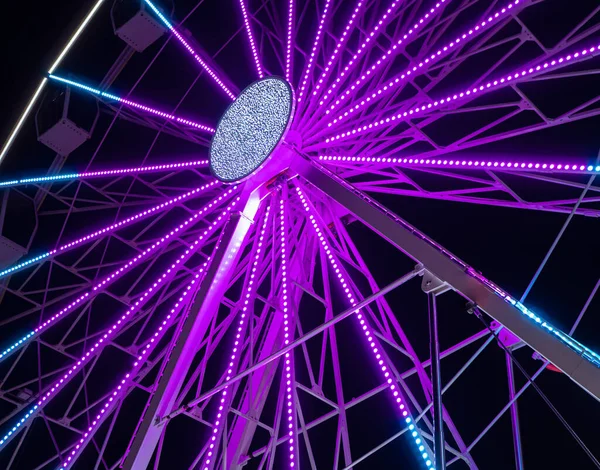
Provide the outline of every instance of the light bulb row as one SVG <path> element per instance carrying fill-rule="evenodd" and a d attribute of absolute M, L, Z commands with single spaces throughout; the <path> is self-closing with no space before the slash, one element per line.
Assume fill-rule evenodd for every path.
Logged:
<path fill-rule="evenodd" d="M 372 101 L 393 89 L 399 86 L 419 71 L 426 71 L 427 67 L 443 57 L 447 56 L 451 52 L 459 45 L 467 41 L 488 29 L 510 14 L 513 8 L 517 6 L 520 0 L 514 0 L 514 2 L 509 4 L 505 7 L 491 14 L 487 19 L 483 20 L 474 27 L 459 35 L 452 41 L 439 48 L 435 53 L 416 64 L 410 64 L 403 73 L 382 86 L 376 90 L 369 96 L 358 103 L 347 111 L 335 118 L 332 122 L 328 123 L 328 128 L 366 106 Z M 326 112 L 327 115 L 352 94 L 356 94 L 356 87 L 388 59 L 391 55 L 387 53 L 393 51 L 393 47 L 385 54 L 364 74 L 360 78 L 352 87 L 346 90 Z"/>
<path fill-rule="evenodd" d="M 245 0 L 239 0 L 241 10 L 246 31 L 252 54 L 256 67 L 259 78 L 262 79 L 264 75 L 258 53 L 258 49 L 255 42 L 253 35 L 248 13 L 246 5 Z"/>
<path fill-rule="evenodd" d="M 297 439 L 297 424 L 295 404 L 294 377 L 294 372 L 293 351 L 287 351 L 284 357 L 283 380 L 282 386 L 285 387 L 284 393 L 287 413 L 284 416 L 284 429 L 287 436 L 289 459 L 289 468 L 293 469 L 296 465 L 298 448 Z M 280 307 L 283 313 L 284 333 L 284 346 L 288 346 L 293 336 L 293 324 L 291 320 L 288 297 L 288 265 L 287 267 L 288 255 L 286 241 L 287 234 L 286 225 L 286 206 L 283 198 L 281 198 L 279 203 L 280 219 L 280 248 L 281 300 Z"/>
<path fill-rule="evenodd" d="M 174 229 L 141 253 L 130 260 L 127 264 L 116 270 L 99 282 L 94 285 L 91 291 L 85 292 L 72 302 L 41 324 L 31 331 L 0 354 L 0 360 L 10 353 L 31 341 L 35 335 L 40 334 L 66 314 L 70 312 L 77 307 L 94 293 L 103 288 L 111 284 L 153 253 L 161 246 L 185 227 L 192 223 L 222 201 L 226 197 L 231 194 L 236 187 L 232 187 L 226 192 L 215 199 L 198 211 L 187 220 Z M 58 251 L 55 249 L 52 255 Z"/>
<path fill-rule="evenodd" d="M 75 463 L 77 453 L 85 444 L 87 439 L 92 437 L 96 429 L 100 426 L 110 409 L 127 390 L 129 384 L 137 374 L 145 363 L 147 359 L 166 332 L 179 311 L 184 305 L 186 298 L 206 268 L 210 259 L 210 257 L 202 266 L 168 314 L 146 344 L 134 363 L 131 369 L 123 378 L 104 403 L 101 409 L 67 457 L 63 462 L 59 470 L 66 470 L 68 466 Z"/>
<path fill-rule="evenodd" d="M 292 79 L 292 70 L 293 42 L 294 2 L 294 0 L 289 0 L 288 18 L 287 31 L 286 52 L 286 56 L 285 75 L 287 80 L 291 83 Z"/>
<path fill-rule="evenodd" d="M 532 171 L 561 172 L 593 174 L 600 173 L 600 165 L 594 165 L 578 163 L 555 163 L 511 161 L 467 160 L 409 158 L 405 157 L 362 157 L 340 156 L 329 156 L 321 155 L 317 157 L 321 161 L 332 161 L 356 163 L 376 163 L 387 164 L 391 163 L 403 166 L 424 167 L 447 167 L 479 169 L 496 169 L 519 171 Z"/>
<path fill-rule="evenodd" d="M 78 239 L 63 245 L 55 249 L 19 263 L 10 267 L 0 271 L 0 278 L 10 274 L 43 259 L 65 251 L 78 245 L 89 241 L 105 234 L 121 228 L 131 223 L 140 220 L 145 217 L 149 216 L 170 206 L 188 199 L 218 184 L 217 180 L 194 189 L 182 195 L 170 199 L 149 209 L 140 212 L 121 221 L 108 226 L 84 236 Z M 0 353 L 0 359 L 3 357 Z"/>
<path fill-rule="evenodd" d="M 363 6 L 365 0 L 358 0 L 355 8 L 349 19 L 335 48 L 315 86 L 315 90 L 313 92 L 313 96 L 317 96 L 321 87 L 329 75 L 329 73 L 335 61 L 343 46 L 348 39 L 353 25 Z"/>
<path fill-rule="evenodd" d="M 394 382 L 390 368 L 387 365 L 377 340 L 371 331 L 366 318 L 363 314 L 360 309 L 356 309 L 353 316 L 357 321 L 371 351 L 386 382 L 400 413 L 410 432 L 415 445 L 424 461 L 425 465 L 428 470 L 435 470 L 434 466 L 416 427 L 402 398 L 399 388 Z M 326 256 L 347 300 L 352 307 L 357 306 L 357 301 L 352 292 L 350 286 L 347 282 L 344 276 L 344 271 L 341 265 L 333 254 L 333 250 L 330 248 L 325 235 L 319 226 L 303 193 L 300 188 L 296 185 L 296 191 L 300 199 L 305 210 L 309 214 L 308 219 L 312 226 Z"/>
<path fill-rule="evenodd" d="M 147 166 L 118 169 L 86 172 L 54 175 L 47 176 L 26 178 L 15 180 L 0 182 L 0 187 L 20 185 L 35 183 L 42 183 L 67 180 L 72 179 L 77 179 L 121 175 L 126 175 L 143 173 L 158 172 L 168 170 L 202 166 L 208 165 L 208 160 L 195 161 Z"/>
<path fill-rule="evenodd" d="M 151 8 L 163 23 L 171 32 L 176 38 L 194 58 L 223 91 L 234 101 L 235 96 L 215 73 L 197 53 L 156 7 L 150 0 L 144 0 L 147 5 Z"/>
<path fill-rule="evenodd" d="M 312 71 L 323 33 L 323 29 L 330 9 L 331 0 L 326 0 L 321 18 L 318 25 L 317 31 L 310 55 L 305 70 L 304 75 L 299 88 L 298 97 L 298 102 L 301 102 L 307 85 L 308 79 Z"/>
<path fill-rule="evenodd" d="M 209 126 L 176 116 L 172 114 L 126 99 L 120 97 L 116 95 L 93 88 L 74 81 L 51 74 L 50 73 L 49 78 L 72 86 L 90 92 L 94 94 L 108 99 L 113 100 L 133 108 L 141 110 L 158 116 L 168 120 L 178 122 L 212 134 L 215 134 L 215 129 Z"/>
<path fill-rule="evenodd" d="M 349 71 L 353 69 L 353 66 L 362 56 L 370 42 L 375 39 L 383 25 L 386 24 L 388 19 L 400 4 L 402 0 L 394 0 L 387 10 L 383 14 L 372 30 L 368 33 L 365 39 L 360 45 L 346 65 L 326 92 L 319 103 L 320 107 L 324 105 L 326 101 L 344 78 Z M 404 37 L 406 38 L 414 33 L 430 15 L 434 13 L 435 9 L 432 8 L 429 12 L 414 25 Z M 439 5 L 447 0 L 443 0 L 437 5 Z M 326 114 L 330 114 L 328 110 Z"/>
<path fill-rule="evenodd" d="M 460 267 L 465 272 L 480 282 L 501 298 L 516 308 L 524 315 L 531 319 L 537 325 L 546 331 L 551 333 L 564 343 L 573 349 L 584 358 L 596 366 L 600 368 L 600 355 L 584 345 L 580 343 L 568 335 L 555 328 L 519 302 L 515 300 L 505 291 L 479 273 L 474 269 L 448 251 L 440 245 L 391 212 L 369 197 L 326 168 L 322 167 L 323 171 L 340 184 L 376 208 L 417 237 L 423 240 Z"/>
<path fill-rule="evenodd" d="M 332 142 L 366 132 L 378 127 L 387 125 L 391 123 L 402 122 L 414 116 L 420 116 L 421 113 L 434 109 L 451 102 L 461 101 L 465 98 L 471 99 L 479 93 L 497 89 L 507 84 L 518 82 L 521 79 L 539 73 L 543 73 L 561 67 L 567 63 L 573 63 L 593 57 L 594 53 L 600 48 L 600 44 L 597 46 L 593 46 L 589 48 L 585 48 L 571 54 L 545 62 L 539 65 L 530 67 L 489 82 L 484 85 L 477 86 L 455 94 L 443 99 L 418 106 L 411 109 L 380 120 L 325 139 L 326 144 Z"/>
<path fill-rule="evenodd" d="M 235 339 L 232 350 L 229 356 L 229 360 L 225 382 L 230 381 L 234 371 L 236 361 L 241 353 L 242 341 L 248 320 L 246 318 L 253 310 L 251 298 L 256 288 L 256 284 L 258 281 L 256 272 L 264 250 L 263 246 L 270 213 L 270 206 L 266 207 L 263 223 L 260 232 L 249 278 L 246 287 L 243 299 L 243 303 L 237 327 Z M 210 465 L 215 455 L 218 436 L 219 431 L 227 418 L 227 414 L 225 410 L 227 398 L 228 386 L 222 390 L 216 418 L 213 424 L 213 429 L 202 470 L 209 470 Z M 236 246 L 236 251 L 241 245 L 241 243 Z"/>
<path fill-rule="evenodd" d="M 180 265 L 188 260 L 194 253 L 204 238 L 214 230 L 223 220 L 228 215 L 240 198 L 238 197 L 232 202 L 202 234 L 162 275 L 158 280 L 141 295 L 138 299 L 100 338 L 93 346 L 86 351 L 75 365 L 73 365 L 63 377 L 53 383 L 50 389 L 37 402 L 34 408 L 30 409 L 26 417 L 20 420 L 11 432 L 11 434 L 33 416 L 33 412 L 41 407 L 74 377 L 77 371 L 83 367 L 89 360 L 101 351 L 106 344 L 116 333 L 120 331 L 130 316 L 140 310 L 150 299 L 155 291 L 161 288 L 167 277 L 172 278 L 176 273 Z M 5 443 L 10 434 L 8 434 L 0 440 Z"/>

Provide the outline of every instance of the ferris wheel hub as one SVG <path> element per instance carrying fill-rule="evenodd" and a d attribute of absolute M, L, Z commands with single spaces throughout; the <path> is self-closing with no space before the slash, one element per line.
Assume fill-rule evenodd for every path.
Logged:
<path fill-rule="evenodd" d="M 276 77 L 269 77 L 255 82 L 243 90 L 222 116 L 213 138 L 210 149 L 210 170 L 217 179 L 230 183 L 243 181 L 261 170 L 274 155 L 284 140 L 291 124 L 294 112 L 294 98 L 291 86 L 286 80 Z"/>

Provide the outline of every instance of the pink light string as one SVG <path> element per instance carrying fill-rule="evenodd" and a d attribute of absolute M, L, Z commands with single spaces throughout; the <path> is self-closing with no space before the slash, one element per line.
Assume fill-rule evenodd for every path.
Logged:
<path fill-rule="evenodd" d="M 262 79 L 264 75 L 257 48 L 253 35 L 245 0 L 239 0 L 240 6 L 242 12 L 243 20 L 251 50 L 259 78 Z"/>
<path fill-rule="evenodd" d="M 250 274 L 243 299 L 243 306 L 240 313 L 234 344 L 229 357 L 230 359 L 225 379 L 226 383 L 230 380 L 234 372 L 234 370 L 241 354 L 242 340 L 244 333 L 247 328 L 246 323 L 248 323 L 246 317 L 253 308 L 251 305 L 251 298 L 256 288 L 256 273 L 262 253 L 267 225 L 269 218 L 270 206 L 267 206 L 265 211 L 264 218 L 257 244 L 253 262 Z M 213 424 L 213 430 L 210 439 L 205 461 L 202 465 L 203 470 L 209 470 L 212 461 L 215 455 L 218 436 L 223 424 L 227 418 L 227 414 L 225 410 L 228 399 L 228 387 L 222 390 L 216 419 Z"/>
<path fill-rule="evenodd" d="M 78 457 L 105 419 L 116 405 L 119 399 L 126 394 L 129 386 L 133 384 L 134 379 L 141 369 L 147 362 L 149 357 L 174 321 L 179 312 L 186 306 L 191 298 L 187 297 L 204 272 L 210 260 L 210 257 L 195 275 L 173 307 L 156 330 L 137 357 L 129 372 L 124 375 L 118 386 L 114 388 L 107 398 L 99 412 L 89 426 L 67 457 L 62 463 L 60 470 L 65 470 L 71 465 L 75 464 Z"/>
<path fill-rule="evenodd" d="M 402 112 L 375 122 L 361 126 L 346 132 L 341 133 L 325 139 L 325 143 L 330 143 L 367 132 L 377 127 L 404 121 L 414 116 L 420 116 L 423 112 L 438 108 L 443 105 L 452 102 L 461 101 L 464 99 L 471 99 L 479 93 L 497 89 L 507 84 L 519 82 L 522 78 L 533 76 L 555 69 L 559 68 L 566 64 L 578 62 L 593 57 L 595 52 L 600 48 L 600 45 L 586 48 L 559 58 L 547 61 L 542 64 L 526 68 L 495 80 L 490 81 L 484 85 L 476 86 L 472 88 L 458 92 L 445 98 L 424 104 L 413 108 L 408 111 Z"/>
<path fill-rule="evenodd" d="M 51 385 L 49 390 L 38 400 L 32 412 L 29 412 L 26 417 L 20 421 L 18 427 L 20 427 L 25 421 L 30 419 L 75 376 L 77 371 L 83 367 L 91 358 L 99 354 L 107 344 L 110 339 L 118 333 L 127 322 L 130 317 L 141 309 L 163 285 L 165 285 L 175 276 L 178 271 L 179 267 L 190 259 L 200 246 L 201 242 L 220 225 L 221 225 L 241 198 L 238 195 L 227 207 L 203 232 L 189 248 L 145 291 L 138 299 L 100 338 L 94 345 L 85 352 L 77 363 L 71 367 L 67 373 L 62 377 Z"/>
<path fill-rule="evenodd" d="M 403 73 L 377 89 L 369 96 L 362 100 L 347 111 L 336 117 L 333 121 L 328 123 L 328 127 L 330 127 L 346 118 L 357 111 L 368 105 L 404 83 L 414 74 L 415 76 L 419 71 L 424 72 L 433 64 L 442 58 L 445 57 L 457 47 L 462 44 L 477 36 L 499 22 L 512 13 L 521 0 L 515 0 L 505 7 L 491 14 L 485 19 L 479 22 L 475 27 L 471 28 L 459 35 L 452 41 L 442 46 L 430 56 L 421 61 L 409 64 Z M 334 102 L 326 112 L 328 114 L 335 109 L 351 94 L 356 94 L 355 88 L 359 86 L 365 78 L 379 67 L 381 61 L 377 61 L 365 74 L 358 79 L 354 85 L 356 87 L 347 90 Z M 382 56 L 381 63 L 383 63 L 390 57 L 385 54 Z"/>
<path fill-rule="evenodd" d="M 384 25 L 387 25 L 388 21 L 392 19 L 393 14 L 402 2 L 402 0 L 395 0 L 382 15 L 379 20 L 358 48 L 352 57 L 336 78 L 333 83 L 325 93 L 319 103 L 319 107 L 323 106 L 333 92 L 339 85 L 349 71 L 353 70 L 353 66 L 362 56 L 371 42 L 376 38 Z M 407 35 L 404 35 L 404 39 L 413 34 L 426 19 L 435 12 L 435 8 L 433 8 L 410 29 Z M 447 0 L 439 0 L 438 6 L 444 3 Z M 399 43 L 394 46 L 397 47 Z"/>
<path fill-rule="evenodd" d="M 366 0 L 358 0 L 356 6 L 347 23 L 340 37 L 332 54 L 316 84 L 313 92 L 313 96 L 317 96 L 322 85 L 324 85 L 325 81 L 328 77 L 334 63 L 343 46 L 349 38 L 352 27 Z"/>
<path fill-rule="evenodd" d="M 285 353 L 283 371 L 283 386 L 285 390 L 284 400 L 286 405 L 287 414 L 284 420 L 284 429 L 287 436 L 289 465 L 290 470 L 297 466 L 298 455 L 297 438 L 297 422 L 295 402 L 294 375 L 294 359 L 293 351 L 289 351 Z M 286 225 L 286 207 L 283 197 L 279 200 L 280 220 L 280 253 L 281 285 L 281 309 L 283 313 L 284 325 L 284 346 L 288 346 L 293 336 L 293 331 L 288 298 L 288 277 L 287 264 L 289 256 L 286 243 L 287 232 Z"/>
<path fill-rule="evenodd" d="M 34 330 L 35 334 L 39 334 L 48 328 L 87 299 L 92 297 L 100 290 L 105 288 L 111 284 L 156 251 L 161 246 L 172 239 L 182 230 L 200 219 L 205 214 L 217 206 L 237 189 L 237 187 L 233 187 L 206 205 L 185 221 L 162 237 L 148 248 L 138 255 L 130 260 L 127 264 L 116 270 L 107 276 L 101 281 L 95 284 L 91 290 L 84 293 L 75 300 L 48 319 L 42 323 Z"/>
<path fill-rule="evenodd" d="M 379 368 L 384 380 L 388 387 L 401 416 L 411 431 L 414 442 L 427 466 L 428 470 L 435 470 L 432 462 L 419 435 L 418 430 L 415 426 L 402 397 L 398 387 L 394 382 L 389 365 L 386 365 L 386 359 L 380 346 L 379 343 L 368 324 L 366 317 L 361 311 L 361 309 L 357 309 L 354 313 L 353 317 L 358 323 L 370 350 Z M 311 212 L 315 211 L 309 205 L 300 187 L 296 184 L 295 188 L 305 211 L 308 215 L 308 220 L 312 226 L 315 233 L 338 281 L 347 299 L 351 306 L 357 306 L 357 301 L 351 289 L 345 278 L 345 271 L 342 266 L 333 254 L 333 250 L 328 245 L 325 233 L 320 228 L 315 217 Z"/>
<path fill-rule="evenodd" d="M 330 9 L 331 0 L 326 0 L 326 2 L 318 26 L 315 38 L 308 61 L 306 66 L 298 93 L 298 102 L 301 102 L 307 87 L 307 83 L 313 69 L 317 52 L 319 49 L 323 35 L 323 31 Z"/>

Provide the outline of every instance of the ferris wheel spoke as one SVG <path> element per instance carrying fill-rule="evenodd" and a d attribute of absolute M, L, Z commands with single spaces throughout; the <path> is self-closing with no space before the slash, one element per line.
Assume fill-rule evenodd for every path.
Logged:
<path fill-rule="evenodd" d="M 105 98 L 109 101 L 114 101 L 134 109 L 140 110 L 153 115 L 158 116 L 169 121 L 179 123 L 184 125 L 214 135 L 215 129 L 207 125 L 198 123 L 194 121 L 165 112 L 136 102 L 128 99 L 122 98 L 116 95 L 93 88 L 75 81 L 50 74 L 49 78 L 57 82 L 61 82 L 100 97 Z"/>
<path fill-rule="evenodd" d="M 94 297 L 107 288 L 107 287 L 137 266 L 151 255 L 157 252 L 160 247 L 171 240 L 175 235 L 187 229 L 190 224 L 194 224 L 202 216 L 212 211 L 214 205 L 222 203 L 237 189 L 234 187 L 204 206 L 203 208 L 195 212 L 191 217 L 169 232 L 168 232 L 159 240 L 120 268 L 115 270 L 101 281 L 94 284 L 91 290 L 85 292 L 76 299 L 22 338 L 9 347 L 3 350 L 0 359 L 1 361 L 37 337 L 60 320 L 66 315 L 73 311 L 84 302 Z M 49 252 L 53 255 L 56 253 Z"/>
<path fill-rule="evenodd" d="M 410 80 L 427 72 L 435 64 L 451 55 L 458 49 L 492 28 L 497 30 L 512 20 L 524 2 L 518 0 L 514 1 L 484 16 L 480 21 L 476 22 L 474 26 L 467 28 L 457 35 L 455 39 L 439 47 L 431 53 L 417 55 L 401 72 L 384 83 L 365 97 L 361 96 L 360 101 L 348 108 L 346 112 L 337 115 L 326 124 L 330 128 L 347 119 L 351 118 L 353 114 L 383 98 L 392 92 L 405 86 Z M 354 88 L 347 89 L 326 111 L 327 116 L 346 100 L 348 103 L 353 102 L 352 98 L 356 96 L 363 82 L 361 77 L 354 84 Z M 376 72 L 380 66 L 379 62 L 385 64 L 392 56 L 393 49 L 389 49 L 368 71 L 366 75 Z M 435 13 L 434 8 L 430 13 Z M 414 27 L 418 26 L 417 22 Z"/>
<path fill-rule="evenodd" d="M 217 228 L 239 200 L 239 198 L 233 201 L 202 233 L 190 247 L 160 276 L 156 280 L 121 317 L 118 321 L 113 324 L 97 341 L 94 345 L 85 352 L 76 364 L 72 366 L 64 376 L 46 388 L 39 399 L 28 410 L 21 420 L 17 422 L 15 427 L 0 439 L 0 449 L 6 446 L 24 424 L 32 420 L 44 407 L 50 401 L 64 388 L 91 359 L 98 356 L 110 341 L 125 325 L 131 317 L 135 316 L 152 297 L 158 292 L 160 288 L 173 278 L 182 265 L 191 258 L 200 247 L 207 235 Z"/>
<path fill-rule="evenodd" d="M 322 72 L 314 87 L 312 94 L 313 96 L 313 100 L 322 93 L 321 88 L 324 88 L 330 74 L 338 60 L 343 47 L 344 47 L 355 27 L 356 22 L 364 12 L 364 7 L 367 0 L 357 0 L 354 8 L 344 28 L 340 38 L 337 41 L 334 50 L 326 63 Z"/>
<path fill-rule="evenodd" d="M 544 58 L 535 60 L 529 65 L 518 69 L 509 74 L 480 85 L 457 92 L 438 101 L 430 101 L 402 112 L 390 115 L 389 117 L 377 120 L 339 134 L 333 135 L 325 139 L 325 146 L 335 146 L 340 141 L 383 129 L 394 127 L 403 122 L 422 116 L 426 118 L 433 112 L 443 108 L 455 109 L 465 103 L 478 97 L 509 86 L 515 89 L 517 85 L 527 82 L 531 79 L 545 74 L 549 71 L 559 70 L 565 67 L 592 59 L 600 46 L 600 43 L 584 48 L 578 48 L 553 59 Z M 584 108 L 589 107 L 590 103 L 584 103 Z M 573 112 L 580 111 L 580 105 Z M 592 104 L 599 98 L 591 99 Z M 311 146 L 307 146 L 306 150 L 312 150 Z M 547 55 L 555 56 L 555 52 Z"/>
<path fill-rule="evenodd" d="M 187 305 L 193 296 L 193 292 L 209 261 L 207 261 L 198 271 L 191 282 L 187 286 L 184 291 L 160 325 L 154 332 L 137 357 L 130 370 L 121 379 L 118 386 L 91 407 L 98 409 L 97 404 L 103 403 L 96 416 L 77 442 L 72 451 L 68 453 L 59 466 L 59 470 L 66 470 L 75 464 L 78 458 L 85 449 L 87 445 L 94 437 L 101 425 L 122 402 L 121 401 L 134 385 L 135 380 L 162 338 L 172 326 L 180 313 Z M 85 413 L 91 412 L 88 408 Z"/>
<path fill-rule="evenodd" d="M 326 0 L 320 17 L 319 22 L 310 54 L 306 63 L 304 69 L 298 90 L 298 96 L 297 100 L 301 104 L 305 93 L 310 93 L 309 78 L 312 77 L 313 70 L 318 54 L 321 49 L 321 45 L 325 29 L 324 28 L 327 22 L 330 17 L 332 0 Z"/>
<path fill-rule="evenodd" d="M 416 21 L 410 29 L 401 31 L 401 38 L 394 43 L 361 77 L 354 82 L 352 87 L 348 88 L 345 93 L 341 93 L 336 100 L 326 111 L 326 115 L 338 107 L 338 105 L 352 93 L 355 94 L 358 90 L 363 82 L 378 70 L 381 66 L 385 66 L 386 62 L 405 50 L 406 46 L 411 43 L 412 35 L 417 36 L 435 17 L 441 13 L 446 5 L 446 0 L 439 0 L 425 15 Z M 337 89 L 341 90 L 341 86 L 346 78 L 360 62 L 362 54 L 369 51 L 377 43 L 376 39 L 382 28 L 385 29 L 386 24 L 396 15 L 395 11 L 403 2 L 397 0 L 392 3 L 379 20 L 370 33 L 366 34 L 366 39 L 358 48 L 352 57 L 333 82 L 330 87 L 321 98 L 319 105 L 320 108 L 326 105 L 332 97 L 332 93 Z M 409 6 L 403 6 L 403 9 L 408 9 Z M 451 1 L 452 0 L 448 0 L 448 5 Z"/>
<path fill-rule="evenodd" d="M 226 93 L 229 98 L 233 100 L 235 99 L 235 95 L 219 77 L 217 74 L 189 43 L 183 37 L 171 23 L 150 0 L 144 0 L 145 3 L 151 8 L 161 21 L 169 30 L 173 35 L 192 56 L 195 60 L 206 72 L 217 85 Z"/>
<path fill-rule="evenodd" d="M 246 0 L 238 0 L 239 2 L 241 12 L 243 21 L 246 31 L 249 45 L 259 78 L 262 79 L 264 75 L 257 45 L 253 35 L 252 27 L 251 22 L 251 17 L 249 13 L 247 5 Z"/>
<path fill-rule="evenodd" d="M 111 176 L 123 176 L 161 172 L 166 172 L 170 170 L 178 170 L 188 168 L 198 168 L 208 166 L 208 160 L 199 160 L 195 161 L 163 164 L 136 167 L 120 168 L 116 168 L 98 171 L 89 171 L 78 173 L 70 173 L 36 177 L 30 177 L 4 181 L 0 182 L 0 188 L 6 188 L 37 183 L 44 183 L 65 181 L 72 180 L 82 180 L 90 178 L 99 178 Z"/>
<path fill-rule="evenodd" d="M 503 207 L 569 214 L 578 202 L 577 193 L 572 191 L 574 197 L 567 199 L 552 199 L 553 192 L 574 189 L 581 190 L 585 188 L 585 184 L 558 177 L 558 175 L 594 175 L 600 173 L 600 165 L 590 165 L 596 162 L 564 163 L 520 162 L 501 161 L 438 159 L 388 158 L 370 157 L 319 156 L 318 160 L 327 165 L 333 165 L 339 175 L 351 183 L 357 188 L 368 193 L 377 193 Z M 434 175 L 443 177 L 448 185 L 452 184 L 454 188 L 446 188 L 440 191 L 426 189 L 419 185 L 420 175 Z M 535 201 L 530 201 L 518 194 L 528 185 L 530 181 L 542 181 L 551 185 L 538 194 Z M 589 204 L 600 202 L 599 189 L 591 186 L 589 193 L 580 203 Z M 596 217 L 600 212 L 592 207 L 577 207 L 576 214 Z M 509 181 L 503 175 L 512 175 Z M 411 176 L 407 175 L 406 170 L 411 170 Z M 547 191 L 548 199 L 543 198 Z M 552 177 L 545 174 L 557 175 Z"/>
<path fill-rule="evenodd" d="M 244 339 L 247 333 L 253 312 L 252 299 L 258 286 L 256 275 L 259 264 L 264 254 L 265 249 L 263 245 L 269 221 L 269 214 L 272 206 L 266 205 L 259 236 L 256 237 L 255 244 L 253 248 L 253 259 L 251 267 L 247 272 L 242 304 L 238 314 L 237 328 L 234 332 L 235 338 L 230 354 L 226 356 L 230 362 L 226 367 L 224 381 L 228 382 L 233 374 L 239 367 Z M 218 395 L 220 401 L 210 437 L 206 446 L 207 453 L 200 467 L 204 470 L 211 470 L 217 462 L 217 452 L 233 398 L 234 392 L 227 387 Z"/>
<path fill-rule="evenodd" d="M 295 0 L 287 0 L 288 4 L 286 36 L 285 68 L 285 76 L 288 82 L 292 83 L 295 43 L 294 37 L 295 35 L 295 14 L 296 16 L 295 7 Z"/>
<path fill-rule="evenodd" d="M 385 383 L 389 389 L 400 414 L 407 427 L 411 432 L 415 447 L 421 455 L 427 469 L 434 469 L 430 451 L 426 449 L 419 430 L 413 423 L 413 419 L 406 406 L 402 394 L 398 389 L 398 385 L 394 383 L 392 367 L 390 361 L 370 327 L 366 316 L 361 309 L 356 309 L 354 317 L 359 324 L 360 328 L 363 333 L 374 359 L 378 364 Z M 317 221 L 314 210 L 308 203 L 300 186 L 296 185 L 296 191 L 304 207 L 308 209 L 309 221 L 320 241 L 323 250 L 327 253 L 327 257 L 333 269 L 338 272 L 337 276 L 340 286 L 347 296 L 347 301 L 353 307 L 357 305 L 356 294 L 351 290 L 346 281 L 347 274 L 335 256 L 330 251 L 329 246 Z"/>

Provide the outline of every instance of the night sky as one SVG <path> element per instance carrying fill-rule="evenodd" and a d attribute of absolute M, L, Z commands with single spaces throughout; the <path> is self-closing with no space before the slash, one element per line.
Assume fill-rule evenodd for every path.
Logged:
<path fill-rule="evenodd" d="M 568 216 L 559 214 L 382 195 L 375 198 L 518 298 L 524 291 Z M 49 63 L 92 2 L 57 1 L 12 2 L 2 28 L 4 34 L 0 137 L 3 142 Z M 527 299 L 526 305 L 567 332 L 599 278 L 600 253 L 596 248 L 599 220 L 576 215 Z M 466 442 L 470 442 L 507 401 L 504 352 L 492 343 L 444 398 Z M 531 387 L 518 400 L 526 469 L 589 469 L 596 468 Z M 600 118 L 596 117 L 511 139 L 483 149 L 472 149 L 468 155 L 519 155 L 537 159 L 594 162 L 600 149 Z M 600 455 L 597 424 L 600 419 L 600 405 L 562 374 L 546 370 L 536 382 L 596 457 Z M 97 85 L 124 46 L 113 34 L 105 5 L 96 21 L 59 70 Z M 196 76 L 195 66 L 171 43 L 136 91 L 136 96 L 166 108 L 173 107 Z M 348 416 L 353 433 L 352 456 L 356 458 L 401 428 L 382 394 Z M 412 268 L 414 263 L 357 221 L 347 228 L 381 287 Z M 429 357 L 429 348 L 426 299 L 415 282 L 411 289 L 399 289 L 386 296 L 422 361 Z M 196 39 L 212 53 L 239 24 L 236 0 L 207 0 L 207 5 L 186 24 Z M 56 154 L 36 142 L 31 118 L 15 146 L 0 166 L 0 179 L 44 174 Z M 466 311 L 464 298 L 448 293 L 439 299 L 442 350 L 481 330 L 484 326 Z M 508 412 L 472 452 L 480 470 L 506 470 L 514 467 Z M 342 368 L 354 374 L 357 382 L 348 385 L 347 398 L 358 396 L 379 377 L 367 370 L 370 366 L 356 349 L 351 325 L 343 321 L 337 329 Z M 139 155 L 147 150 L 149 139 L 142 131 L 137 139 L 130 139 L 130 128 L 118 128 L 94 161 L 97 167 L 139 162 Z M 180 112 L 214 123 L 228 102 L 201 79 L 183 104 Z M 530 20 L 540 38 L 547 31 L 557 31 L 587 8 L 589 12 L 598 0 L 577 0 L 578 8 L 570 8 L 564 0 L 546 0 L 546 14 Z M 407 441 L 401 438 L 354 468 L 365 469 L 420 468 Z M 600 299 L 593 299 L 575 337 L 596 351 L 600 350 Z M 241 61 L 232 48 L 218 62 L 241 90 L 254 79 L 253 65 L 246 57 Z M 133 58 L 112 86 L 116 90 L 128 90 L 160 46 L 156 44 Z M 571 81 L 565 89 L 547 90 L 548 100 L 559 109 L 568 96 L 600 90 L 600 79 L 595 75 L 580 84 Z M 196 155 L 196 147 L 187 142 L 175 146 L 169 141 L 159 142 L 149 161 L 182 160 Z M 180 446 L 200 446 L 188 429 L 165 443 L 166 451 L 186 462 L 189 456 Z M 65 162 L 64 171 L 85 169 L 98 138 L 97 134 Z M 331 468 L 332 438 L 325 429 L 313 438 L 315 454 L 323 460 L 322 468 Z M 442 363 L 442 383 L 448 381 L 481 343 L 477 343 Z M 514 354 L 531 375 L 542 364 L 524 347 Z M 22 235 L 16 205 L 4 234 L 18 240 Z M 192 1 L 175 0 L 175 18 L 182 18 L 191 9 Z M 549 190 L 532 182 L 519 188 L 526 195 Z M 0 329 L 1 346 L 21 330 Z M 317 403 L 305 402 L 307 412 L 321 413 Z M 423 176 L 422 185 L 434 187 L 439 181 Z M 36 248 L 45 249 L 43 231 L 36 240 Z M 521 373 L 515 371 L 517 388 L 526 382 Z M 589 178 L 582 176 L 570 179 L 585 184 Z M 27 470 L 26 459 L 13 468 Z M 48 234 L 55 230 L 54 223 L 47 223 Z M 449 468 L 468 468 L 459 462 Z M 399 370 L 407 365 L 399 356 Z M 8 313 L 0 305 L 0 318 Z M 302 468 L 310 468 L 304 455 Z M 598 14 L 589 23 L 599 22 Z M 306 303 L 306 311 L 316 306 Z"/>

